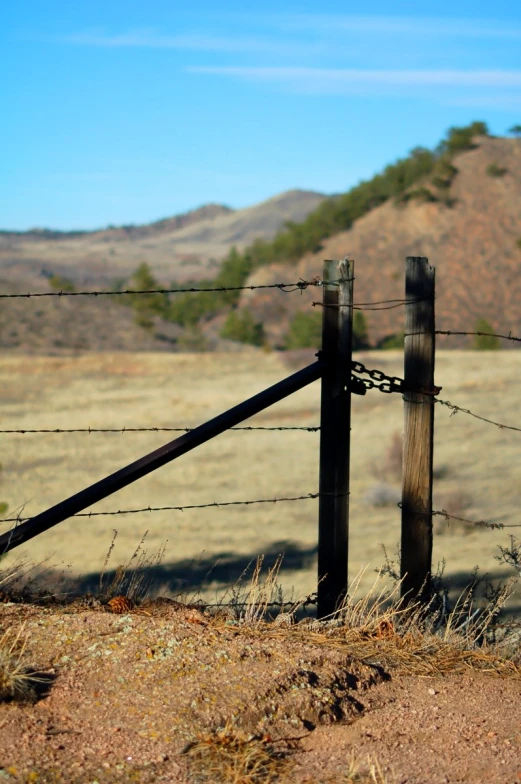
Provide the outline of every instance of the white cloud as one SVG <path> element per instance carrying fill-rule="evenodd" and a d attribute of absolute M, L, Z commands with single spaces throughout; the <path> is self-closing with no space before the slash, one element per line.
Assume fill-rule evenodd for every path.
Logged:
<path fill-rule="evenodd" d="M 226 37 L 208 34 L 200 35 L 187 34 L 177 35 L 163 35 L 151 30 L 137 30 L 111 35 L 104 32 L 92 31 L 68 35 L 60 39 L 64 43 L 75 45 L 108 48 L 143 48 L 170 49 L 184 51 L 198 51 L 237 54 L 241 53 L 272 54 L 285 56 L 294 55 L 310 55 L 322 53 L 328 50 L 321 44 L 317 44 L 294 41 L 280 41 L 255 37 Z"/>
<path fill-rule="evenodd" d="M 305 68 L 293 67 L 191 66 L 184 69 L 188 72 L 211 75 L 219 75 L 266 82 L 336 85 L 340 87 L 358 86 L 369 86 L 384 87 L 391 86 L 424 87 L 428 86 L 439 87 L 521 87 L 521 71 L 493 70 L 392 70 Z"/>
<path fill-rule="evenodd" d="M 439 36 L 469 38 L 498 39 L 521 39 L 521 25 L 517 22 L 507 23 L 489 19 L 476 19 L 428 17 L 370 16 L 314 14 L 283 14 L 279 15 L 250 17 L 254 20 L 261 21 L 282 30 L 307 30 L 322 33 L 345 34 L 346 32 L 371 35 L 380 34 L 384 35 Z"/>
<path fill-rule="evenodd" d="M 517 95 L 499 95 L 496 93 L 492 95 L 481 94 L 470 96 L 459 96 L 446 98 L 440 101 L 443 105 L 452 106 L 487 109 L 519 112 L 521 109 L 521 94 Z"/>

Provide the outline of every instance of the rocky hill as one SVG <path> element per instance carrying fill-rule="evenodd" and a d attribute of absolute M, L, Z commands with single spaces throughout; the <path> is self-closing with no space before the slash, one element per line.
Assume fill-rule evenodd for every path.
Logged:
<path fill-rule="evenodd" d="M 443 201 L 425 201 L 421 198 L 401 199 L 402 205 L 390 200 L 355 221 L 352 227 L 323 241 L 320 248 L 303 256 L 297 264 L 274 264 L 257 269 L 248 280 L 249 284 L 264 284 L 287 280 L 309 279 L 321 273 L 323 259 L 355 258 L 355 301 L 363 303 L 404 297 L 405 256 L 427 256 L 436 269 L 437 304 L 437 325 L 438 329 L 473 330 L 478 319 L 485 317 L 496 330 L 521 335 L 521 139 L 482 137 L 474 139 L 474 148 L 460 153 L 453 160 L 455 171 L 450 187 L 450 198 Z M 268 341 L 273 345 L 282 344 L 290 322 L 298 310 L 311 311 L 310 303 L 321 298 L 320 289 L 312 289 L 300 295 L 281 295 L 261 291 L 245 292 L 239 306 L 249 309 L 256 320 L 263 322 Z M 403 308 L 365 312 L 371 344 L 403 330 L 404 318 Z M 450 346 L 457 346 L 458 341 L 451 337 Z"/>
<path fill-rule="evenodd" d="M 274 197 L 264 202 L 242 210 L 232 210 L 221 205 L 208 205 L 186 214 L 139 226 L 110 227 L 104 230 L 89 232 L 61 232 L 39 229 L 23 233 L 0 231 L 0 275 L 6 280 L 36 286 L 41 275 L 59 274 L 78 284 L 96 287 L 105 286 L 116 279 L 128 278 L 141 262 L 147 262 L 158 277 L 167 283 L 173 280 L 194 280 L 215 276 L 221 258 L 226 255 L 232 244 L 241 250 L 256 239 L 271 240 L 286 221 L 300 222 L 326 198 L 323 194 L 308 191 L 292 190 Z"/>
<path fill-rule="evenodd" d="M 132 288 L 154 288 L 170 284 L 173 279 L 210 281 L 212 288 L 267 284 L 320 277 L 324 258 L 352 257 L 356 264 L 355 302 L 366 303 L 403 298 L 405 256 L 426 255 L 437 270 L 437 328 L 473 331 L 479 319 L 486 319 L 495 331 L 521 335 L 521 139 L 491 137 L 483 122 L 464 128 L 452 128 L 434 152 L 421 148 L 335 199 L 304 191 L 290 191 L 247 210 L 233 211 L 212 204 L 192 214 L 138 227 L 120 227 L 87 234 L 51 236 L 46 231 L 0 235 L 0 290 L 5 291 L 50 290 L 50 271 L 88 289 L 118 282 Z M 0 344 L 7 348 L 38 352 L 92 349 L 174 350 L 236 348 L 247 343 L 286 348 L 299 311 L 313 319 L 314 337 L 306 345 L 318 345 L 320 310 L 310 305 L 322 296 L 317 288 L 288 295 L 274 290 L 176 295 L 167 300 L 159 295 L 134 301 L 123 298 L 73 298 L 69 300 L 2 300 L 0 311 Z M 373 309 L 369 306 L 364 313 L 370 346 L 403 332 L 404 308 Z M 469 346 L 468 338 L 440 339 L 440 345 Z M 140 278 L 130 276 L 146 260 L 152 269 L 142 268 Z M 134 305 L 134 312 L 114 300 Z"/>

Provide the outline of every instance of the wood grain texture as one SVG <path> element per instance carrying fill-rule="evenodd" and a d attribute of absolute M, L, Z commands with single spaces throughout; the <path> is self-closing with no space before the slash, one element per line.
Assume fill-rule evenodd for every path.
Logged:
<path fill-rule="evenodd" d="M 339 606 L 347 594 L 348 564 L 349 471 L 351 399 L 350 383 L 352 350 L 352 313 L 354 262 L 346 259 L 342 261 L 324 261 L 323 321 L 322 354 L 329 363 L 329 367 L 323 374 L 321 392 L 321 438 L 320 442 L 318 580 L 318 617 L 329 615 Z"/>
<path fill-rule="evenodd" d="M 428 596 L 432 557 L 432 505 L 434 402 L 432 397 L 418 392 L 407 392 L 404 396 L 404 422 L 401 556 L 402 595 L 409 600 L 423 594 Z M 404 378 L 408 388 L 432 388 L 434 384 L 435 338 L 434 288 L 435 284 L 435 271 L 424 257 L 406 257 L 406 315 L 404 369 Z"/>

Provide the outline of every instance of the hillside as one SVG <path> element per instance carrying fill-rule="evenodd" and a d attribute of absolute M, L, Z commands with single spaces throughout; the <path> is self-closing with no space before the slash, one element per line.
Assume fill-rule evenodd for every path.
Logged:
<path fill-rule="evenodd" d="M 521 140 L 480 136 L 474 140 L 475 147 L 460 153 L 453 160 L 456 172 L 450 187 L 451 207 L 441 201 L 424 201 L 412 197 L 402 205 L 390 200 L 355 221 L 351 228 L 323 240 L 320 249 L 307 253 L 295 264 L 272 264 L 258 269 L 248 279 L 248 284 L 264 284 L 287 280 L 309 279 L 321 273 L 323 259 L 348 257 L 356 259 L 355 302 L 369 302 L 404 297 L 404 259 L 408 255 L 426 255 L 437 270 L 437 325 L 439 329 L 472 330 L 478 318 L 486 318 L 495 329 L 519 335 L 521 331 L 521 276 Z M 297 310 L 311 311 L 310 302 L 321 298 L 321 293 L 315 289 L 298 296 L 278 297 L 261 292 L 245 292 L 238 307 L 250 309 L 255 319 L 263 322 L 269 342 L 276 345 L 283 342 L 291 319 Z M 404 308 L 365 313 L 371 344 L 403 330 Z M 458 341 L 451 337 L 450 346 L 458 346 Z"/>
<path fill-rule="evenodd" d="M 517 304 L 521 291 L 518 270 L 521 259 L 521 139 L 491 137 L 484 123 L 477 122 L 463 128 L 452 128 L 433 151 L 420 147 L 342 195 L 326 198 L 309 192 L 289 191 L 254 207 L 234 212 L 213 204 L 189 214 L 143 226 L 112 228 L 88 234 L 51 236 L 40 230 L 20 235 L 0 233 L 0 279 L 2 291 L 50 290 L 62 287 L 61 277 L 49 281 L 52 272 L 83 288 L 112 287 L 151 289 L 198 280 L 199 287 L 230 288 L 308 279 L 321 274 L 323 259 L 350 256 L 356 263 L 355 302 L 364 303 L 403 297 L 405 256 L 426 255 L 437 270 L 437 327 L 443 329 L 473 331 L 479 319 L 486 319 L 495 330 L 521 335 L 521 318 Z M 130 298 L 79 299 L 72 302 L 3 300 L 0 318 L 0 343 L 5 347 L 41 352 L 85 348 L 160 350 L 236 349 L 245 343 L 282 348 L 317 346 L 320 333 L 320 311 L 310 305 L 322 295 L 315 288 L 295 296 L 269 291 L 210 293 Z M 403 331 L 404 308 L 369 310 L 364 314 L 369 345 L 376 346 Z M 469 347 L 469 338 L 440 339 L 443 346 Z M 77 312 L 88 329 L 69 326 Z M 94 324 L 102 324 L 104 336 L 100 344 Z M 294 318 L 301 312 L 297 339 Z"/>
<path fill-rule="evenodd" d="M 300 222 L 326 198 L 323 194 L 308 191 L 292 190 L 248 208 L 235 211 L 220 205 L 209 205 L 183 215 L 140 226 L 115 227 L 93 232 L 59 232 L 39 229 L 24 233 L 0 232 L 0 273 L 4 279 L 37 286 L 42 272 L 60 274 L 81 285 L 100 286 L 121 278 L 128 278 L 141 262 L 146 261 L 158 277 L 164 281 L 198 279 L 214 275 L 220 260 L 233 244 L 242 249 L 256 239 L 271 240 L 286 221 Z"/>

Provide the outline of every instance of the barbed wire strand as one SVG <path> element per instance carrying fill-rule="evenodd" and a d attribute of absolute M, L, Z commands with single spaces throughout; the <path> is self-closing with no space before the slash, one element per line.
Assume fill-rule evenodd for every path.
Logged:
<path fill-rule="evenodd" d="M 305 597 L 301 600 L 285 601 L 277 601 L 263 602 L 263 606 L 281 608 L 288 607 L 297 610 L 309 606 L 316 606 L 318 602 L 317 592 L 313 592 Z M 239 607 L 245 608 L 250 607 L 259 607 L 253 602 L 237 602 L 233 600 L 225 604 L 224 602 L 208 604 L 203 602 L 200 606 L 200 609 L 213 609 L 218 608 L 227 610 Z"/>
<path fill-rule="evenodd" d="M 69 517 L 83 517 L 116 516 L 116 515 L 158 512 L 165 511 L 182 511 L 195 509 L 227 507 L 231 506 L 275 503 L 317 499 L 322 496 L 345 497 L 348 493 L 341 494 L 327 493 L 322 493 L 317 492 L 295 497 L 286 497 L 240 501 L 214 502 L 205 504 L 177 506 L 145 507 L 136 509 L 132 509 L 98 512 L 80 512 Z M 14 518 L 4 518 L 1 522 L 13 522 L 20 523 L 30 521 L 32 517 L 23 518 L 18 517 Z"/>
<path fill-rule="evenodd" d="M 521 524 L 506 525 L 501 523 L 488 522 L 484 520 L 476 521 L 452 515 L 445 510 L 434 510 L 430 513 L 434 516 L 441 516 L 448 520 L 453 520 L 466 523 L 471 525 L 493 529 L 520 528 Z"/>
<path fill-rule="evenodd" d="M 0 429 L 0 434 L 42 434 L 95 433 L 131 433 L 154 432 L 192 432 L 195 428 L 181 427 L 177 428 L 163 427 L 135 428 L 128 427 L 118 428 L 89 428 L 53 429 Z M 320 431 L 320 426 L 275 426 L 271 427 L 257 426 L 246 426 L 244 427 L 233 427 L 227 429 L 234 431 L 299 431 L 316 432 Z"/>
<path fill-rule="evenodd" d="M 448 336 L 454 335 L 461 336 L 479 336 L 494 337 L 513 341 L 517 342 L 521 342 L 521 338 L 513 335 L 511 331 L 506 335 L 495 333 L 483 332 L 479 331 L 473 332 L 448 330 L 435 330 L 433 334 Z M 413 333 L 405 333 L 404 337 L 426 334 L 422 332 L 415 332 Z"/>
<path fill-rule="evenodd" d="M 322 280 L 318 278 L 310 281 L 302 280 L 292 283 L 281 283 L 228 287 L 192 288 L 170 288 L 135 290 L 130 289 L 111 291 L 73 291 L 39 292 L 18 293 L 8 294 L 4 293 L 0 294 L 0 298 L 4 299 L 11 298 L 31 298 L 54 297 L 60 298 L 67 297 L 90 296 L 96 297 L 103 296 L 141 295 L 162 294 L 191 293 L 218 293 L 262 289 L 278 289 L 286 293 L 323 285 Z"/>
<path fill-rule="evenodd" d="M 521 432 L 521 428 L 504 424 L 476 414 L 467 408 L 463 408 L 454 404 L 449 401 L 442 400 L 438 398 L 433 398 L 434 402 L 442 405 L 452 410 L 451 416 L 452 416 L 459 412 L 464 413 L 486 423 L 492 424 L 500 429 L 506 429 L 514 431 Z"/>
<path fill-rule="evenodd" d="M 419 510 L 415 510 L 415 514 L 427 517 L 434 516 L 439 516 L 443 517 L 447 520 L 453 520 L 466 523 L 471 525 L 476 526 L 500 530 L 510 528 L 517 528 L 521 527 L 521 524 L 514 524 L 508 525 L 501 523 L 490 522 L 483 520 L 477 521 L 453 515 L 452 515 L 443 509 L 441 510 L 431 510 L 428 512 L 424 512 Z M 404 507 L 401 501 L 396 505 L 401 509 Z"/>
<path fill-rule="evenodd" d="M 380 311 L 393 309 L 405 305 L 414 304 L 425 301 L 430 301 L 432 298 L 420 298 L 418 299 L 396 299 L 368 302 L 354 303 L 351 307 L 355 310 Z M 344 305 L 330 304 L 325 304 L 322 302 L 314 302 L 311 303 L 313 307 L 321 307 L 336 308 L 345 307 Z"/>

